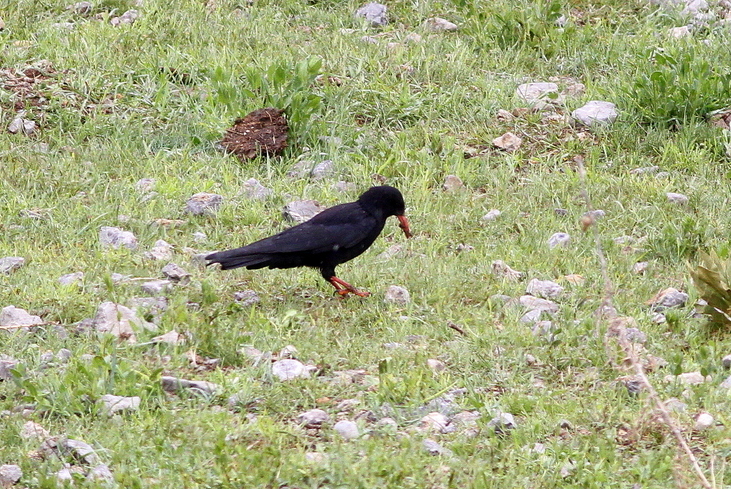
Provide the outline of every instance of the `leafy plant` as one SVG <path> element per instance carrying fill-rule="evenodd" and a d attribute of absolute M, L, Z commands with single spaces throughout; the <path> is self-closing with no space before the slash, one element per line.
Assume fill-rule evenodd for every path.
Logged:
<path fill-rule="evenodd" d="M 648 52 L 646 57 L 639 62 L 636 68 L 636 77 L 622 90 L 628 95 L 631 108 L 636 111 L 643 122 L 665 126 L 673 126 L 703 119 L 710 112 L 726 106 L 731 95 L 731 74 L 725 64 L 710 60 L 694 50 L 682 49 L 667 49 L 655 48 Z"/>
<path fill-rule="evenodd" d="M 706 305 L 702 306 L 701 312 L 708 317 L 711 324 L 718 326 L 731 326 L 731 259 L 721 259 L 716 252 L 710 254 L 702 253 L 701 258 L 701 265 L 690 271 L 694 283 Z"/>

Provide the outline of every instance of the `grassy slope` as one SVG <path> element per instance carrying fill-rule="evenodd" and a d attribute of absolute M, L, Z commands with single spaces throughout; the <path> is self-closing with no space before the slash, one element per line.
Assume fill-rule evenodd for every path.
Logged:
<path fill-rule="evenodd" d="M 49 413 L 30 416 L 50 430 L 94 444 L 114 472 L 119 487 L 631 487 L 667 487 L 677 472 L 674 445 L 651 419 L 644 399 L 633 399 L 612 382 L 618 374 L 591 317 L 603 289 L 590 235 L 582 235 L 577 222 L 585 208 L 571 158 L 583 153 L 588 169 L 588 190 L 595 206 L 607 211 L 600 228 L 620 313 L 634 316 L 648 337 L 647 348 L 671 364 L 651 376 L 658 381 L 670 371 L 708 370 L 715 381 L 687 391 L 688 412 L 678 418 L 689 427 L 694 413 L 706 409 L 723 422 L 730 406 L 726 392 L 718 388 L 720 358 L 731 349 L 728 338 L 707 336 L 684 310 L 671 315 L 669 324 L 654 325 L 643 301 L 670 285 L 692 293 L 685 262 L 698 247 L 725 250 L 729 230 L 728 163 L 720 130 L 692 122 L 675 131 L 639 125 L 632 100 L 621 89 L 639 77 L 649 48 L 677 46 L 723 64 L 723 34 L 706 32 L 710 45 L 666 39 L 663 32 L 677 20 L 638 4 L 576 2 L 562 6 L 573 20 L 562 34 L 542 19 L 536 5 L 515 1 L 474 10 L 448 2 L 389 2 L 391 21 L 376 46 L 359 41 L 368 31 L 352 19 L 358 2 L 259 1 L 236 14 L 237 2 L 221 0 L 209 11 L 202 2 L 147 0 L 135 25 L 118 27 L 69 14 L 65 1 L 19 1 L 5 4 L 2 67 L 19 68 L 45 58 L 59 71 L 58 84 L 44 87 L 50 109 L 29 113 L 43 124 L 37 139 L 0 133 L 0 256 L 23 255 L 29 262 L 19 272 L 0 278 L 0 306 L 11 304 L 67 326 L 92 315 L 101 301 L 125 302 L 140 293 L 134 284 L 107 286 L 110 272 L 155 278 L 163 264 L 143 259 L 140 252 L 101 250 L 97 235 L 101 225 L 119 225 L 136 233 L 143 251 L 162 238 L 176 246 L 175 261 L 193 273 L 193 284 L 173 290 L 160 330 L 189 331 L 197 354 L 222 359 L 224 368 L 202 373 L 191 370 L 182 347 L 125 346 L 97 336 L 60 337 L 53 332 L 0 334 L 0 351 L 20 359 L 26 367 L 24 391 L 11 382 L 0 383 L 0 410 L 32 400 Z M 368 300 L 338 300 L 313 270 L 220 272 L 191 266 L 185 247 L 205 251 L 247 242 L 282 228 L 280 209 L 289 196 L 313 198 L 329 205 L 350 199 L 372 184 L 372 173 L 381 173 L 404 192 L 416 237 L 407 244 L 393 221 L 369 252 L 338 270 L 343 278 L 374 293 Z M 251 67 L 289 66 L 309 55 L 323 58 L 323 72 L 341 78 L 344 84 L 313 87 L 324 101 L 283 160 L 244 162 L 217 152 L 212 145 L 234 118 L 260 106 L 262 99 L 241 96 L 242 76 Z M 321 406 L 335 416 L 338 401 L 358 397 L 361 407 L 385 416 L 388 403 L 406 431 L 420 418 L 418 407 L 453 386 L 468 388 L 462 407 L 482 413 L 476 438 L 458 434 L 436 436 L 455 458 L 432 457 L 420 448 L 424 434 L 371 436 L 352 443 L 341 442 L 328 427 L 315 436 L 295 426 L 292 419 L 303 410 Z M 568 100 L 570 110 L 593 98 L 615 101 L 623 115 L 619 123 L 584 140 L 562 123 L 546 124 L 532 114 L 514 123 L 496 120 L 497 109 L 519 106 L 513 95 L 517 83 L 571 75 L 587 85 L 586 97 Z M 542 280 L 580 273 L 587 283 L 567 288 L 552 342 L 519 323 L 520 311 L 503 310 L 487 301 L 492 294 L 520 295 L 526 286 L 492 278 L 489 265 L 497 258 Z M 245 343 L 269 352 L 295 344 L 300 358 L 331 371 L 362 367 L 378 377 L 383 358 L 391 357 L 376 389 L 311 379 L 281 384 L 237 351 Z M 38 447 L 17 437 L 24 419 L 13 413 L 0 424 L 0 461 L 22 465 L 28 487 L 52 487 L 59 460 L 35 461 L 25 455 Z M 345 195 L 332 190 L 332 180 L 310 182 L 285 176 L 297 158 L 318 158 L 322 152 L 335 161 L 341 178 L 356 183 L 359 190 Z M 209 403 L 165 396 L 157 385 L 160 372 L 221 383 L 225 394 Z M 463 144 L 485 144 L 508 129 L 527 137 L 524 151 L 463 159 Z M 105 393 L 143 396 L 141 411 L 109 421 L 88 402 Z M 199 190 L 218 192 L 228 200 L 216 218 L 184 216 L 183 201 Z M 726 427 L 695 436 L 692 443 L 705 462 L 729 452 Z M 239 195 L 241 182 L 253 176 L 276 191 L 277 198 L 254 203 Z M 509 437 L 496 437 L 485 424 L 500 409 L 517 415 L 520 426 Z M 67 369 L 37 370 L 42 353 L 65 347 L 74 352 Z M 420 25 L 435 14 L 463 25 L 459 34 L 430 34 Z M 388 284 L 405 285 L 413 301 L 407 307 L 383 304 L 382 295 Z M 256 308 L 242 309 L 231 301 L 233 291 L 253 287 L 263 299 Z M 258 421 L 226 408 L 226 397 L 240 392 Z M 625 253 L 611 239 L 625 234 L 642 239 L 643 252 Z M 547 237 L 560 230 L 573 234 L 568 250 L 548 250 Z M 133 185 L 142 177 L 156 178 L 156 198 L 145 201 Z M 631 168 L 655 165 L 671 173 L 666 179 L 628 175 Z M 173 83 L 158 71 L 165 66 L 193 75 L 190 87 Z M 60 287 L 56 277 L 78 270 L 86 273 L 82 287 Z M 467 188 L 454 194 L 440 191 L 446 174 L 460 175 Z M 415 30 L 425 41 L 389 51 L 385 45 Z M 691 203 L 682 209 L 665 201 L 669 190 L 688 194 Z M 149 225 L 156 218 L 186 219 L 187 224 L 170 230 Z M 536 38 L 515 29 L 517 11 L 537 30 Z M 131 7 L 122 0 L 99 2 L 95 13 Z M 434 375 L 425 363 L 435 357 L 447 363 L 446 374 Z M 630 266 L 644 258 L 651 263 L 646 276 L 631 275 Z M 305 462 L 306 450 L 329 454 L 324 465 Z M 403 245 L 406 251 L 390 259 L 377 258 L 391 244 Z M 680 396 L 684 388 L 659 382 L 662 397 Z M 499 220 L 483 225 L 479 219 L 492 207 L 504 212 Z M 80 106 L 112 100 L 112 110 L 80 110 Z M 11 121 L 7 92 L 2 92 L 2 125 Z M 23 218 L 24 209 L 43 209 L 45 220 Z M 464 338 L 446 326 L 450 320 L 470 331 Z M 78 24 L 72 32 L 51 25 L 70 19 Z M 319 140 L 322 135 L 341 137 L 342 147 Z M 566 479 L 559 472 L 571 460 L 576 468 Z M 406 348 L 386 350 L 385 342 L 405 342 Z M 559 420 L 569 419 L 574 429 L 561 433 Z M 192 240 L 196 230 L 209 235 L 203 244 Z M 530 451 L 537 441 L 547 446 L 543 455 Z M 85 353 L 99 356 L 91 366 L 79 357 Z M 527 352 L 540 359 L 538 366 L 525 364 Z M 568 217 L 555 216 L 555 207 L 568 208 Z M 456 251 L 461 242 L 475 247 L 473 251 Z"/>

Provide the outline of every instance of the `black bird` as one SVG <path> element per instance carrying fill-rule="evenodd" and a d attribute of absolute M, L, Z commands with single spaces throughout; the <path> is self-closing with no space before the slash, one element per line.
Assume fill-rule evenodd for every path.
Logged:
<path fill-rule="evenodd" d="M 244 267 L 248 269 L 271 268 L 290 268 L 304 266 L 318 268 L 323 278 L 334 286 L 337 293 L 344 296 L 350 293 L 363 297 L 371 294 L 359 290 L 334 275 L 336 266 L 360 255 L 374 242 L 381 232 L 389 216 L 396 216 L 407 238 L 411 236 L 408 220 L 405 216 L 405 204 L 401 192 L 392 186 L 376 186 L 366 191 L 354 202 L 342 204 L 326 209 L 309 220 L 275 235 L 240 248 L 213 253 L 205 257 L 209 265 L 219 263 L 223 270 Z"/>

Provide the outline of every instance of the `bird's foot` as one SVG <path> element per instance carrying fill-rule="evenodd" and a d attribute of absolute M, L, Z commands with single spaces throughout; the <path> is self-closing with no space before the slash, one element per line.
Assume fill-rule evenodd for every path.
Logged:
<path fill-rule="evenodd" d="M 342 296 L 347 296 L 347 294 L 351 293 L 360 297 L 366 297 L 370 296 L 370 292 L 362 291 L 358 289 L 346 282 L 334 276 L 329 279 L 329 282 L 336 288 L 336 293 Z"/>

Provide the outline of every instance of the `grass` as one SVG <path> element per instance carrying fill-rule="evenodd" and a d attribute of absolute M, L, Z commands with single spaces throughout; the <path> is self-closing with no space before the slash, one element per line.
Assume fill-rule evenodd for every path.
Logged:
<path fill-rule="evenodd" d="M 594 205 L 607 213 L 598 223 L 620 314 L 636 317 L 648 351 L 670 363 L 649 375 L 663 399 L 680 397 L 689 407 L 676 417 L 708 475 L 713 470 L 719 487 L 729 485 L 729 400 L 720 359 L 731 351 L 731 339 L 723 331 L 711 334 L 690 314 L 697 295 L 687 270 L 703 249 L 727 252 L 730 227 L 728 135 L 702 118 L 729 94 L 716 79 L 693 87 L 695 68 L 705 77 L 727 65 L 728 34 L 710 27 L 685 40 L 670 39 L 664 31 L 683 22 L 672 12 L 651 9 L 643 2 L 549 2 L 390 1 L 390 25 L 378 31 L 353 18 L 358 1 L 146 1 L 135 24 L 112 28 L 107 19 L 133 7 L 125 0 L 96 2 L 90 18 L 71 13 L 63 0 L 0 2 L 5 28 L 0 34 L 0 68 L 14 70 L 47 60 L 55 71 L 32 88 L 46 99 L 44 107 L 27 106 L 28 117 L 40 123 L 35 137 L 0 133 L 0 256 L 24 256 L 26 266 L 0 279 L 0 305 L 21 307 L 50 323 L 32 332 L 1 332 L 0 351 L 21 361 L 15 381 L 0 382 L 0 461 L 23 467 L 22 487 L 55 487 L 62 460 L 28 457 L 39 445 L 18 436 L 28 418 L 52 432 L 91 443 L 114 473 L 113 487 L 476 487 L 692 487 L 695 482 L 664 427 L 655 420 L 643 395 L 632 397 L 616 379 L 625 373 L 611 366 L 622 359 L 597 332 L 593 311 L 600 305 L 603 285 L 591 233 L 583 234 L 578 221 L 586 209 L 573 157 L 583 155 L 588 173 L 586 188 Z M 351 200 L 374 183 L 374 173 L 403 190 L 415 237 L 407 242 L 393 221 L 368 252 L 337 270 L 344 279 L 374 294 L 369 298 L 340 300 L 312 269 L 220 272 L 191 264 L 191 254 L 247 243 L 285 228 L 280 209 L 292 198 L 312 198 L 329 205 Z M 111 273 L 157 278 L 163 265 L 142 256 L 160 238 L 176 247 L 173 260 L 193 274 L 190 285 L 174 287 L 158 328 L 186 332 L 191 342 L 182 346 L 148 345 L 153 333 L 139 333 L 139 345 L 118 344 L 107 337 L 75 333 L 75 323 L 93 315 L 101 301 L 124 303 L 141 295 L 137 282 L 111 283 Z M 571 77 L 586 85 L 586 95 L 568 99 L 566 113 L 593 99 L 614 101 L 622 115 L 611 128 L 589 131 L 531 113 L 507 122 L 496 118 L 497 111 L 521 106 L 514 94 L 517 84 L 554 76 Z M 299 118 L 286 156 L 243 163 L 214 149 L 226 127 L 267 100 L 288 103 Z M 492 294 L 522 295 L 526 285 L 492 277 L 491 262 L 499 259 L 535 278 L 557 280 L 570 273 L 584 276 L 584 285 L 566 285 L 553 335 L 536 335 L 519 320 L 523 311 L 491 302 Z M 481 413 L 474 430 L 445 434 L 424 433 L 415 429 L 431 401 L 454 388 L 467 389 L 456 405 Z M 254 364 L 241 351 L 246 344 L 271 353 L 293 344 L 300 360 L 320 367 L 315 377 L 285 383 L 274 380 L 269 364 Z M 652 84 L 650 53 L 663 48 L 684 66 L 679 91 L 667 97 Z M 160 375 L 212 381 L 222 386 L 221 394 L 208 399 L 164 394 Z M 670 285 L 690 293 L 691 302 L 656 325 L 644 301 Z M 362 438 L 346 443 L 331 429 L 336 419 L 355 419 L 363 411 L 396 419 L 398 434 L 359 417 Z M 201 190 L 223 194 L 226 203 L 214 218 L 184 215 L 184 200 Z M 333 159 L 338 175 L 316 182 L 286 176 L 300 159 Z M 100 226 L 120 226 L 138 236 L 141 250 L 104 250 L 97 241 Z M 94 402 L 107 393 L 142 397 L 140 411 L 108 419 Z M 511 155 L 489 150 L 465 160 L 464 147 L 482 148 L 507 130 L 524 137 L 523 147 Z M 321 61 L 320 73 L 341 79 L 341 84 L 288 81 L 302 60 Z M 665 375 L 696 370 L 712 375 L 712 382 L 690 388 L 662 381 Z M 316 407 L 326 410 L 333 420 L 318 431 L 297 426 L 296 415 Z M 276 192 L 268 201 L 250 201 L 240 194 L 242 182 L 253 177 Z M 518 428 L 500 437 L 487 423 L 500 411 L 515 414 Z M 413 300 L 405 306 L 383 303 L 384 291 L 391 283 L 407 287 Z M 460 24 L 457 33 L 429 33 L 421 24 L 436 15 Z M 15 116 L 10 88 L 0 89 L 0 125 L 5 128 Z M 42 368 L 41 355 L 65 348 L 73 353 L 67 365 Z M 342 383 L 331 380 L 336 370 L 365 369 L 367 383 Z M 233 302 L 234 291 L 254 288 L 262 302 L 250 309 Z M 694 414 L 707 410 L 723 425 L 693 433 Z M 220 368 L 197 370 L 185 354 L 221 359 Z M 267 74 L 277 93 L 248 89 L 255 73 Z M 566 231 L 573 237 L 568 249 L 548 249 L 549 236 Z M 431 437 L 453 452 L 453 456 L 432 456 L 421 447 Z M 440 187 L 447 174 L 459 175 L 466 187 L 447 194 Z M 79 270 L 86 274 L 80 285 L 59 286 L 57 277 Z M 140 178 L 155 178 L 154 197 L 134 189 Z M 669 175 L 630 175 L 630 169 L 656 165 Z M 682 192 L 691 199 L 685 207 L 667 202 L 665 192 Z M 387 48 L 411 32 L 422 34 L 424 41 Z M 157 218 L 184 219 L 184 225 L 166 228 L 150 224 Z M 331 184 L 340 179 L 357 184 L 355 191 L 340 193 Z M 439 375 L 427 367 L 427 359 L 441 359 L 447 369 Z M 498 221 L 480 221 L 491 207 L 503 211 Z M 637 261 L 650 262 L 645 276 L 630 273 Z M 26 403 L 37 407 L 26 419 L 14 409 Z M 378 256 L 393 244 L 404 248 L 392 258 Z M 637 239 L 628 249 L 612 240 L 623 235 Z M 309 451 L 325 454 L 324 462 L 308 461 Z M 360 403 L 342 411 L 336 406 L 349 398 Z M 569 18 L 563 29 L 553 23 L 557 13 Z M 361 42 L 363 35 L 376 35 L 378 45 Z M 670 80 L 673 62 L 658 68 Z M 305 97 L 291 102 L 286 86 Z M 447 323 L 456 322 L 468 335 L 458 335 Z M 78 480 L 76 487 L 94 487 L 100 483 Z M 200 243 L 192 236 L 200 230 L 208 236 Z M 73 21 L 73 31 L 53 25 Z"/>

